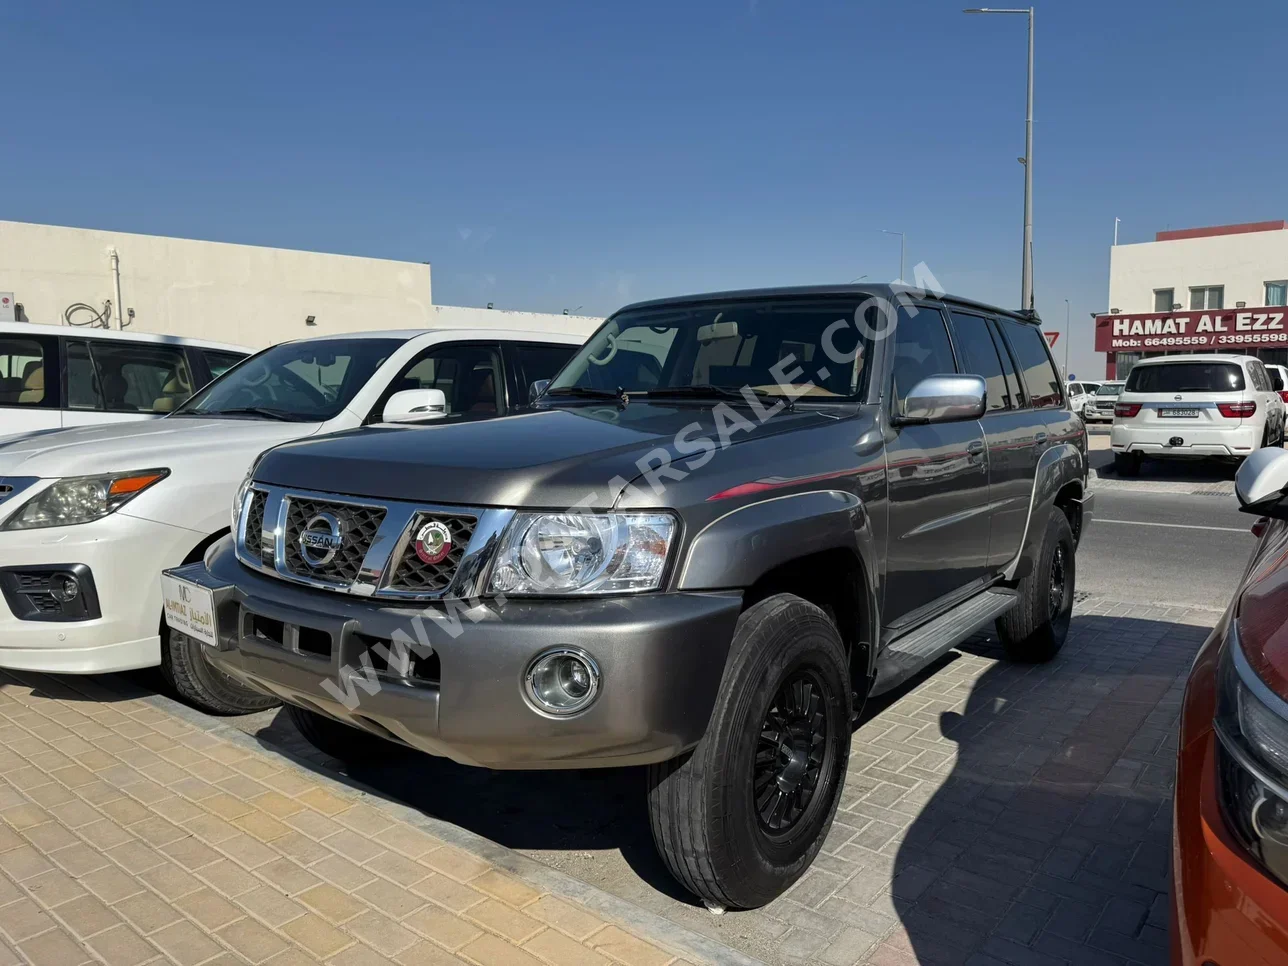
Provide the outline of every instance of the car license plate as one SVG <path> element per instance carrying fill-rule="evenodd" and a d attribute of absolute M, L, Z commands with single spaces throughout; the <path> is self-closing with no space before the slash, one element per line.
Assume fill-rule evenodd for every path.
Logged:
<path fill-rule="evenodd" d="M 166 623 L 172 628 L 213 647 L 218 646 L 213 594 L 210 589 L 167 574 L 162 574 L 161 579 Z"/>
<path fill-rule="evenodd" d="M 1199 410 L 1195 408 L 1160 408 L 1158 412 L 1159 418 L 1197 418 L 1199 415 Z"/>

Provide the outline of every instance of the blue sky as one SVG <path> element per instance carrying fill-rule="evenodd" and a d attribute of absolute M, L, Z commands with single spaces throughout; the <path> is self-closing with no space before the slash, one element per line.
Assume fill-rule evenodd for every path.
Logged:
<path fill-rule="evenodd" d="M 627 300 L 745 286 L 894 278 L 898 271 L 899 241 L 879 228 L 907 231 L 909 265 L 924 260 L 948 290 L 1009 306 L 1019 302 L 1025 18 L 964 16 L 958 3 L 752 0 L 600 2 L 133 3 L 11 3 L 4 4 L 6 61 L 0 97 L 6 148 L 0 155 L 0 218 L 429 261 L 437 303 L 606 313 Z M 1090 312 L 1106 308 L 1108 247 L 1117 215 L 1123 242 L 1148 240 L 1160 229 L 1285 217 L 1283 89 L 1271 39 L 1288 30 L 1288 4 L 1064 0 L 1038 5 L 1035 131 L 1035 288 L 1047 328 L 1063 328 L 1067 297 L 1075 326 L 1071 369 L 1102 372 L 1091 351 Z"/>

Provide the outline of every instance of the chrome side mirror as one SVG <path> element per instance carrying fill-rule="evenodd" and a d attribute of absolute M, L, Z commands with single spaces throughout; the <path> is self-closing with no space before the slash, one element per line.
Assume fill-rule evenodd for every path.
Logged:
<path fill-rule="evenodd" d="M 441 389 L 411 389 L 395 392 L 386 403 L 382 415 L 383 422 L 407 422 L 441 418 L 446 415 L 446 397 Z"/>
<path fill-rule="evenodd" d="M 1246 458 L 1236 474 L 1235 491 L 1242 511 L 1288 520 L 1288 508 L 1283 499 L 1288 488 L 1288 451 L 1278 447 L 1266 447 L 1255 451 Z"/>
<path fill-rule="evenodd" d="M 529 387 L 528 400 L 530 405 L 536 401 L 538 397 L 544 393 L 548 387 L 551 381 L 550 379 L 540 379 L 532 382 Z"/>
<path fill-rule="evenodd" d="M 976 375 L 941 374 L 930 376 L 917 383 L 904 399 L 899 421 L 907 423 L 934 423 L 979 418 L 985 411 L 987 389 L 985 379 Z"/>

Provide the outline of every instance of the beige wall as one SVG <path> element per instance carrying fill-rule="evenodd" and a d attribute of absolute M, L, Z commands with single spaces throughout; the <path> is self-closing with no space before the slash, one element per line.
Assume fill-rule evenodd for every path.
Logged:
<path fill-rule="evenodd" d="M 1265 282 L 1288 279 L 1288 229 L 1244 233 L 1113 246 L 1111 250 L 1109 308 L 1125 313 L 1154 312 L 1153 290 L 1167 288 L 1175 289 L 1174 300 L 1181 303 L 1183 312 L 1189 309 L 1189 287 L 1224 285 L 1224 306 L 1231 310 L 1239 300 L 1252 308 L 1265 304 Z"/>
<path fill-rule="evenodd" d="M 30 322 L 62 324 L 66 306 L 81 301 L 101 309 L 104 300 L 114 300 L 109 248 L 119 253 L 123 305 L 135 311 L 133 331 L 178 334 L 259 347 L 295 337 L 345 331 L 421 327 L 433 324 L 430 269 L 428 264 L 105 231 L 0 221 L 0 291 L 12 291 Z M 308 314 L 316 317 L 316 326 L 305 326 Z"/>

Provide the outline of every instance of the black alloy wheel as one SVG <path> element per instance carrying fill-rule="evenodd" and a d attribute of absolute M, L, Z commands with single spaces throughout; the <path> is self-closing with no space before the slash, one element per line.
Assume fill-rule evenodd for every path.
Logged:
<path fill-rule="evenodd" d="M 813 670 L 803 669 L 795 672 L 782 683 L 768 709 L 761 727 L 752 778 L 756 810 L 761 830 L 772 837 L 780 836 L 793 828 L 808 808 L 818 788 L 829 751 L 827 717 L 825 713 L 825 685 Z"/>

